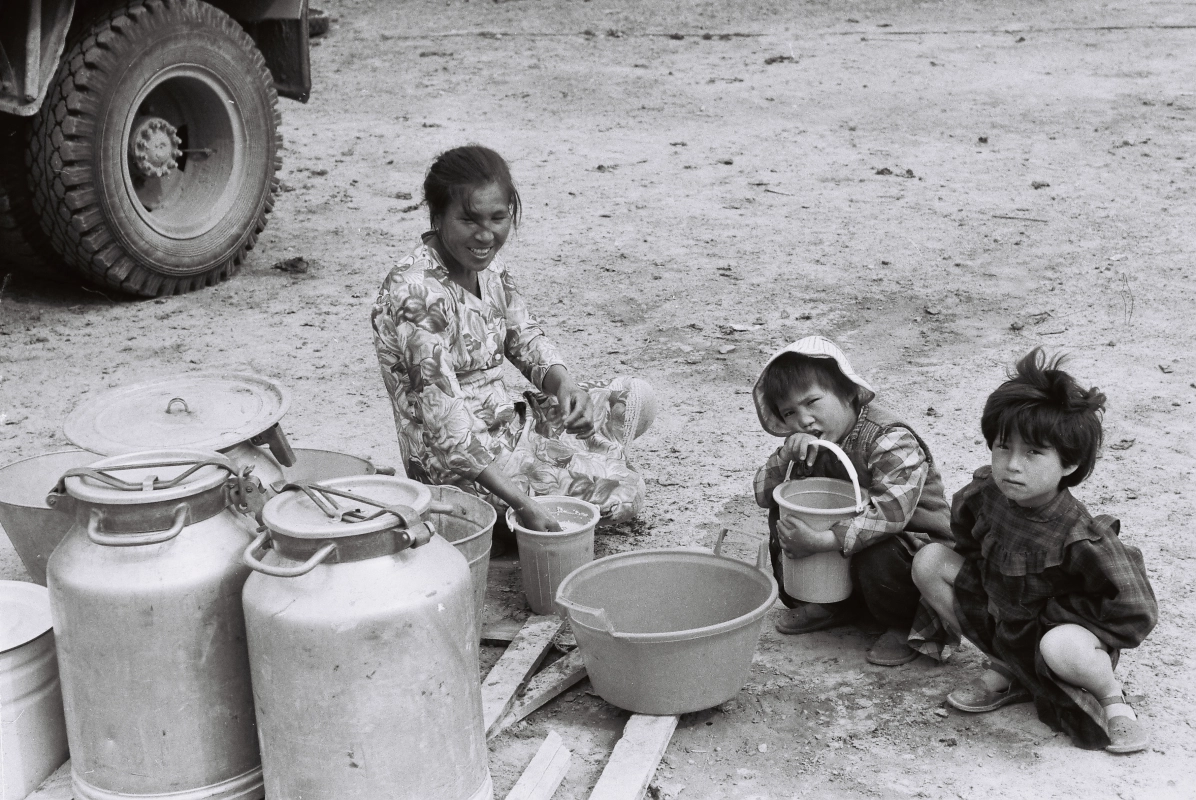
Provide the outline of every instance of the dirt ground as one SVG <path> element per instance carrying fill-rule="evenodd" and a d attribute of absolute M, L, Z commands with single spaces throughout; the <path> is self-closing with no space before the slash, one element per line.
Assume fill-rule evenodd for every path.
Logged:
<path fill-rule="evenodd" d="M 1120 517 L 1124 539 L 1142 549 L 1162 612 L 1157 629 L 1118 669 L 1154 738 L 1150 751 L 1129 758 L 1079 750 L 1038 722 L 1027 704 L 976 717 L 943 708 L 944 693 L 979 673 L 978 652 L 968 647 L 942 667 L 923 659 L 899 668 L 872 667 L 862 658 L 870 637 L 850 628 L 792 638 L 773 633 L 770 612 L 746 688 L 724 707 L 683 717 L 651 789 L 655 798 L 1191 797 L 1196 760 L 1196 701 L 1193 494 L 1195 248 L 1196 8 L 1184 2 L 858 2 L 551 0 L 497 2 L 321 0 L 336 22 L 312 50 L 315 91 L 307 106 L 284 101 L 284 189 L 265 233 L 238 278 L 194 295 L 138 303 L 14 277 L 0 300 L 0 463 L 68 446 L 60 426 L 77 401 L 110 386 L 195 369 L 253 370 L 283 382 L 294 394 L 284 426 L 294 445 L 341 450 L 395 464 L 398 447 L 370 341 L 368 309 L 384 273 L 413 247 L 428 218 L 417 204 L 423 171 L 437 151 L 473 140 L 493 146 L 512 162 L 526 214 L 505 255 L 533 307 L 579 376 L 643 375 L 657 387 L 661 414 L 634 456 L 649 482 L 648 506 L 636 526 L 598 535 L 598 554 L 665 544 L 707 544 L 728 523 L 746 559 L 765 520 L 749 498 L 752 473 L 778 442 L 761 431 L 748 392 L 768 353 L 799 336 L 820 331 L 840 342 L 886 403 L 907 414 L 930 444 L 952 493 L 989 457 L 979 434 L 980 407 L 1011 361 L 1037 344 L 1072 353 L 1072 372 L 1109 395 L 1104 458 L 1077 494 L 1095 511 Z M 505 795 L 550 728 L 576 753 L 559 798 L 586 798 L 628 716 L 594 696 L 586 682 L 491 743 L 497 796 Z M 0 579 L 26 577 L 6 542 L 0 542 Z M 301 255 L 313 269 L 287 275 L 271 265 Z"/>

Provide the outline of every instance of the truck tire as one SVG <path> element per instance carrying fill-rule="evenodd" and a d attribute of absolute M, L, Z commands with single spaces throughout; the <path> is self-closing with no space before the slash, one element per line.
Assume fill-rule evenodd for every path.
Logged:
<path fill-rule="evenodd" d="M 28 120 L 8 115 L 0 115 L 0 276 L 14 270 L 31 275 L 46 277 L 62 277 L 62 268 L 54 268 L 60 261 L 39 224 L 32 206 L 24 161 Z"/>
<path fill-rule="evenodd" d="M 129 0 L 105 11 L 72 38 L 42 109 L 33 120 L 27 155 L 34 208 L 54 249 L 90 282 L 140 296 L 175 294 L 218 283 L 233 274 L 265 225 L 277 192 L 281 145 L 277 101 L 272 76 L 249 35 L 226 14 L 199 0 Z"/>

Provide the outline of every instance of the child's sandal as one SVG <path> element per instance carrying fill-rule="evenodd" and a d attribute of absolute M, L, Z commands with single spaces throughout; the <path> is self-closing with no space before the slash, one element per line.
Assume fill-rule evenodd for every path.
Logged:
<path fill-rule="evenodd" d="M 1107 717 L 1107 726 L 1110 744 L 1106 746 L 1105 751 L 1116 754 L 1128 754 L 1143 751 L 1149 746 L 1149 737 L 1136 718 L 1125 714 L 1118 714 L 1117 716 Z M 1104 708 L 1117 704 L 1124 704 L 1128 706 L 1123 694 L 1119 694 L 1099 699 L 1100 705 Z"/>
<path fill-rule="evenodd" d="M 983 713 L 996 710 L 1007 705 L 1032 701 L 1031 693 L 1013 681 L 1006 689 L 999 691 L 991 690 L 979 677 L 968 684 L 953 691 L 946 698 L 948 703 L 957 710 L 973 713 Z"/>

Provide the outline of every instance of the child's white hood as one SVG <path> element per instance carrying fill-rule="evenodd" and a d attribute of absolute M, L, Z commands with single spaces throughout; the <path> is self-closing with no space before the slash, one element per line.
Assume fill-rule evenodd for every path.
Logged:
<path fill-rule="evenodd" d="M 861 407 L 868 404 L 875 396 L 875 390 L 853 370 L 847 358 L 840 348 L 828 339 L 821 336 L 809 336 L 792 343 L 771 356 L 765 368 L 784 353 L 792 352 L 815 358 L 829 358 L 834 360 L 843 374 L 860 388 L 859 399 Z M 753 397 L 759 420 L 766 431 L 777 436 L 787 437 L 790 433 L 768 403 L 763 401 L 760 377 L 753 388 Z"/>

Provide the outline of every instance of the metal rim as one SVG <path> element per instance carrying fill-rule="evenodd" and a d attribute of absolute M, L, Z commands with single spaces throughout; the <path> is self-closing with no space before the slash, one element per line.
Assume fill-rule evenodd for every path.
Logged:
<path fill-rule="evenodd" d="M 192 240 L 217 228 L 235 204 L 239 188 L 247 179 L 245 157 L 247 134 L 231 89 L 212 71 L 197 64 L 176 64 L 158 73 L 138 93 L 123 123 L 121 144 L 123 184 L 128 202 L 144 225 L 166 238 L 179 241 Z M 147 127 L 157 128 L 149 145 L 151 167 L 169 166 L 162 175 L 146 175 L 146 162 L 134 155 Z M 172 132 L 178 143 L 173 155 L 160 153 Z"/>

